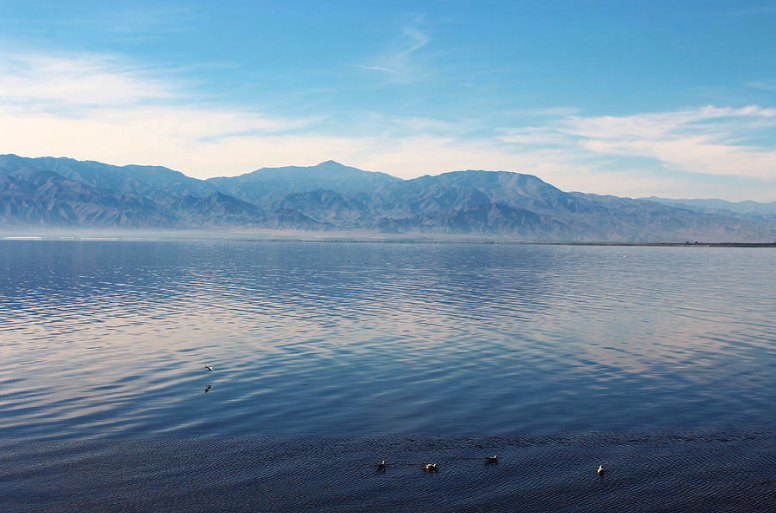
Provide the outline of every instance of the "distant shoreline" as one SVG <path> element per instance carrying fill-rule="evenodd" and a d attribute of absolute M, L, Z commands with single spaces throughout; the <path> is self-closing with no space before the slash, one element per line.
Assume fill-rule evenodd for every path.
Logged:
<path fill-rule="evenodd" d="M 776 242 L 770 243 L 747 243 L 725 242 L 713 243 L 715 242 L 684 242 L 686 243 L 670 242 L 640 243 L 618 242 L 591 242 L 593 243 L 582 242 L 550 243 L 540 242 L 529 244 L 544 245 L 557 245 L 580 246 L 631 246 L 638 247 L 642 246 L 649 247 L 730 247 L 753 248 L 776 248 Z"/>
<path fill-rule="evenodd" d="M 73 232 L 59 234 L 41 233 L 36 235 L 13 233 L 0 234 L 0 241 L 67 241 L 71 242 L 122 241 L 128 242 L 137 241 L 215 240 L 214 239 L 242 241 L 285 242 L 364 243 L 446 244 L 519 245 L 552 246 L 643 247 L 776 248 L 776 242 L 643 242 L 571 241 L 527 241 L 511 239 L 483 238 L 467 238 L 463 236 L 426 234 L 422 235 L 374 234 L 364 233 L 349 235 L 344 233 L 335 235 L 327 234 L 312 234 L 300 232 L 259 232 L 253 233 L 239 232 L 227 233 L 175 231 L 156 232 L 127 232 L 113 233 L 100 231 L 88 234 Z"/>

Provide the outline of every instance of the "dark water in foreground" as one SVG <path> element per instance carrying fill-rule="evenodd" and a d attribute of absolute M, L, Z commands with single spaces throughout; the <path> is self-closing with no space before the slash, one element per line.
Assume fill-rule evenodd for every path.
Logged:
<path fill-rule="evenodd" d="M 425 437 L 189 439 L 97 440 L 10 444 L 0 443 L 0 480 L 4 512 L 249 511 L 493 511 L 632 512 L 639 511 L 704 512 L 773 512 L 776 498 L 776 441 L 772 435 L 731 436 L 675 433 L 670 435 L 635 436 L 593 435 L 570 437 L 530 437 L 441 438 Z M 425 473 L 420 463 L 431 460 L 438 463 L 439 473 Z M 498 451 L 500 463 L 488 465 L 482 455 Z M 375 471 L 375 456 L 387 459 L 385 473 Z M 595 473 L 599 460 L 609 469 L 601 480 Z"/>
<path fill-rule="evenodd" d="M 776 252 L 770 249 L 605 247 L 202 241 L 0 241 L 0 483 L 1 511 L 196 511 L 365 510 L 380 501 L 379 510 L 486 511 L 776 511 Z M 420 462 L 439 461 L 439 474 L 424 474 Z M 391 463 L 385 474 L 373 472 L 372 463 L 385 458 Z M 484 465 L 484 455 L 499 453 L 499 465 Z M 610 470 L 601 482 L 594 474 L 599 462 Z"/>

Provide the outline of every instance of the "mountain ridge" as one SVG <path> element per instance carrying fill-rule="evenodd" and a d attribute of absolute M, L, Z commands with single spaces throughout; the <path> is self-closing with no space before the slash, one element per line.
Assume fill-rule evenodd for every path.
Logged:
<path fill-rule="evenodd" d="M 749 200 L 734 202 L 718 199 L 673 199 L 652 196 L 639 199 L 662 203 L 674 206 L 679 206 L 701 212 L 718 211 L 722 210 L 740 214 L 767 215 L 772 215 L 776 216 L 776 201 L 770 202 L 757 202 Z"/>
<path fill-rule="evenodd" d="M 464 170 L 403 180 L 386 174 L 364 171 L 329 160 L 310 167 L 263 168 L 241 175 L 200 180 L 161 166 L 114 166 L 92 161 L 45 157 L 35 159 L 0 154 L 0 226 L 53 226 L 115 228 L 268 230 L 287 229 L 308 231 L 355 230 L 389 233 L 429 233 L 488 236 L 530 241 L 605 242 L 776 242 L 776 215 L 714 209 L 706 204 L 693 206 L 652 197 L 636 199 L 563 191 L 533 175 L 502 171 Z"/>

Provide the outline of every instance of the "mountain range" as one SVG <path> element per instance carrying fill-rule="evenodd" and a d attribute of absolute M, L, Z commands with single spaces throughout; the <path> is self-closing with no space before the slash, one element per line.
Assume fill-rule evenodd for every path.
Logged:
<path fill-rule="evenodd" d="M 199 180 L 162 166 L 119 166 L 62 158 L 28 158 L 0 154 L 0 227 L 84 228 L 351 231 L 416 234 L 461 234 L 529 241 L 588 242 L 776 242 L 776 203 L 731 203 L 720 200 L 673 200 L 655 197 L 635 199 L 562 191 L 532 175 L 500 171 L 467 170 L 404 180 L 383 173 L 369 172 L 329 161 L 310 167 L 263 168 L 243 175 Z"/>

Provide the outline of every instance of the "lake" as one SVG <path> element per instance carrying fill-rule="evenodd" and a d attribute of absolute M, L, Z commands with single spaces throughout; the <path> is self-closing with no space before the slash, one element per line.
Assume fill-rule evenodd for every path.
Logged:
<path fill-rule="evenodd" d="M 184 240 L 2 240 L 0 244 L 0 490 L 9 511 L 204 511 L 363 510 L 379 504 L 381 510 L 484 511 L 515 508 L 530 511 L 667 510 L 773 511 L 776 501 L 776 250 L 764 248 L 635 247 L 218 239 Z M 423 473 L 421 463 L 439 460 L 439 473 Z M 386 458 L 387 472 L 375 473 L 373 464 Z M 490 452 L 499 454 L 499 464 L 483 464 Z M 602 480 L 594 474 L 600 463 L 608 469 Z"/>

